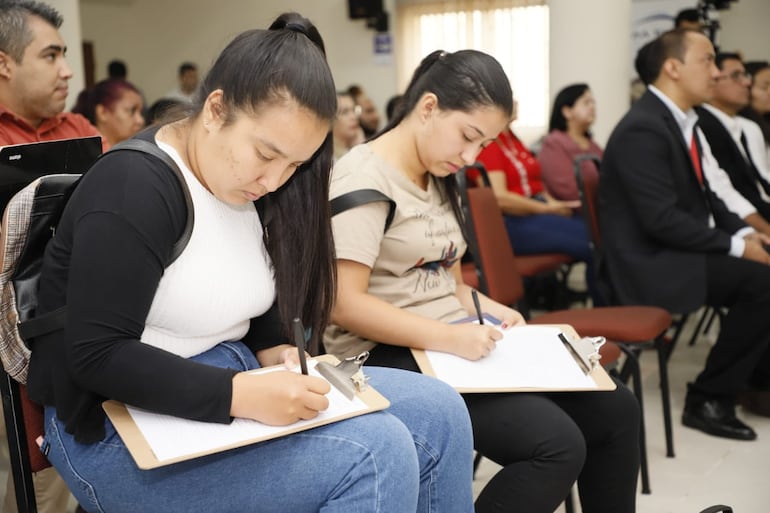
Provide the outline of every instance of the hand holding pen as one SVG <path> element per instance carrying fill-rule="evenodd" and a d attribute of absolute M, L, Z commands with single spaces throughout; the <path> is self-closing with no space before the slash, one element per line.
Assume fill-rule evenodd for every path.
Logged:
<path fill-rule="evenodd" d="M 495 302 L 491 304 L 496 307 L 496 311 L 494 313 L 500 321 L 499 328 L 504 330 L 514 326 L 526 325 L 526 321 L 520 313 L 512 308 L 506 307 Z M 486 324 L 483 314 L 478 293 L 475 289 L 471 289 L 471 294 L 474 306 L 476 316 L 480 325 Z"/>
<path fill-rule="evenodd" d="M 297 421 L 315 418 L 319 412 L 328 409 L 329 401 L 326 395 L 331 388 L 327 381 L 317 376 L 309 376 L 305 352 L 304 330 L 298 318 L 293 323 L 293 340 L 296 346 L 291 349 L 291 357 L 284 360 L 284 364 L 288 364 L 291 358 L 298 358 L 301 374 L 288 370 L 259 373 L 240 372 L 234 376 L 232 383 L 231 415 L 235 417 L 251 418 L 269 425 L 286 425 Z"/>

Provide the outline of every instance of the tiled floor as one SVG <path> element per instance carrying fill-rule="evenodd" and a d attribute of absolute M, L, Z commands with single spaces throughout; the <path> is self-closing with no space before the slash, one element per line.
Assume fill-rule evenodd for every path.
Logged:
<path fill-rule="evenodd" d="M 675 458 L 666 458 L 660 392 L 658 386 L 657 360 L 652 350 L 642 356 L 642 365 L 651 495 L 638 494 L 637 513 L 696 513 L 713 504 L 724 504 L 732 507 L 735 513 L 765 513 L 770 511 L 770 482 L 768 478 L 770 466 L 770 418 L 759 417 L 739 411 L 739 416 L 758 432 L 758 440 L 751 442 L 733 441 L 709 436 L 681 425 L 680 421 L 686 385 L 701 369 L 710 346 L 709 336 L 701 336 L 693 347 L 688 346 L 687 341 L 696 321 L 691 318 L 682 337 L 683 343 L 677 346 L 669 363 L 674 434 Z M 499 467 L 487 460 L 482 460 L 474 486 L 478 492 Z"/>
<path fill-rule="evenodd" d="M 695 321 L 691 321 L 682 338 L 684 342 L 677 347 L 670 362 L 670 374 L 676 458 L 666 458 L 660 396 L 657 377 L 657 365 L 653 351 L 643 354 L 642 362 L 648 453 L 652 494 L 646 495 L 638 494 L 637 509 L 638 513 L 697 513 L 708 506 L 719 503 L 732 506 L 736 513 L 765 513 L 770 511 L 770 482 L 767 477 L 770 464 L 770 419 L 739 412 L 740 416 L 758 432 L 759 440 L 752 442 L 733 441 L 712 437 L 682 426 L 679 422 L 687 381 L 693 378 L 701 368 L 709 348 L 709 337 L 701 337 L 695 346 L 689 347 L 686 343 Z M 497 466 L 488 460 L 482 460 L 474 486 L 477 492 L 497 470 Z M 0 505 L 5 491 L 4 483 L 7 475 L 7 462 L 0 462 Z"/>

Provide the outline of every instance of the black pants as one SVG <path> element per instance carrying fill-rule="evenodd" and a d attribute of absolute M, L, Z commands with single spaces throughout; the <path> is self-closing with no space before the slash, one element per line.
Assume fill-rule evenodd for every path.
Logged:
<path fill-rule="evenodd" d="M 760 388 L 770 388 L 770 300 L 770 266 L 746 260 L 720 255 L 708 255 L 707 260 L 707 293 L 706 304 L 717 307 L 728 307 L 729 311 L 722 323 L 718 339 L 708 356 L 704 369 L 690 386 L 688 394 L 692 399 L 711 398 L 733 399 L 736 394 L 750 385 Z"/>
<path fill-rule="evenodd" d="M 503 467 L 489 482 L 476 501 L 476 512 L 552 513 L 565 498 L 577 478 L 583 513 L 631 513 L 635 511 L 636 487 L 639 462 L 639 432 L 640 414 L 636 399 L 626 387 L 619 383 L 614 392 L 471 394 L 463 395 L 473 424 L 475 449 Z M 401 368 L 416 371 L 420 371 L 408 350 L 400 347 L 379 345 L 372 352 L 367 364 Z"/>

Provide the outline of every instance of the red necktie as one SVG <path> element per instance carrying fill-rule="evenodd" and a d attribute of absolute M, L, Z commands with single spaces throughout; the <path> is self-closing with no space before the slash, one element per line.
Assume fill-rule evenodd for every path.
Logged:
<path fill-rule="evenodd" d="M 701 161 L 698 150 L 696 142 L 696 134 L 694 130 L 691 139 L 690 152 L 693 163 L 696 173 L 697 178 L 700 185 L 703 186 L 703 176 L 702 172 Z"/>

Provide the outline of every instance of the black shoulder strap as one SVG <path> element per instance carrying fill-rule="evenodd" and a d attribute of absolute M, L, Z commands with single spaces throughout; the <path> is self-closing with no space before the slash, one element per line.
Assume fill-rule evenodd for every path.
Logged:
<path fill-rule="evenodd" d="M 355 207 L 369 203 L 383 201 L 389 203 L 389 211 L 383 231 L 387 231 L 393 220 L 395 214 L 396 202 L 381 192 L 373 189 L 359 189 L 339 196 L 331 200 L 330 204 L 331 210 L 331 215 L 334 216 L 340 213 Z"/>
<path fill-rule="evenodd" d="M 194 210 L 192 200 L 187 183 L 180 169 L 170 156 L 153 143 L 139 138 L 132 138 L 124 141 L 116 145 L 106 153 L 123 150 L 134 151 L 149 154 L 161 160 L 174 174 L 183 192 L 187 214 L 186 224 L 180 237 L 174 245 L 172 249 L 172 253 L 166 264 L 166 268 L 179 257 L 185 248 L 190 239 L 194 224 Z"/>
<path fill-rule="evenodd" d="M 190 239 L 194 223 L 194 210 L 192 200 L 187 183 L 179 168 L 170 156 L 153 143 L 146 140 L 136 138 L 124 141 L 116 145 L 102 156 L 114 151 L 135 151 L 149 154 L 161 160 L 174 174 L 183 192 L 187 214 L 186 224 L 180 237 L 174 245 L 170 257 L 166 264 L 167 267 L 178 258 L 186 246 Z M 47 334 L 63 328 L 66 322 L 67 314 L 67 306 L 65 305 L 56 310 L 19 322 L 18 327 L 19 334 L 25 341 L 29 341 L 39 336 Z"/>

